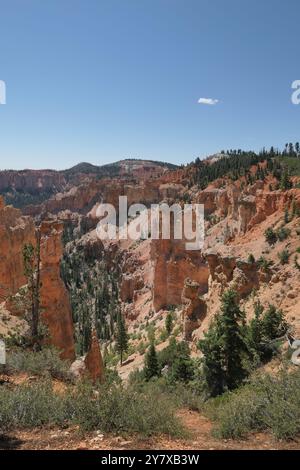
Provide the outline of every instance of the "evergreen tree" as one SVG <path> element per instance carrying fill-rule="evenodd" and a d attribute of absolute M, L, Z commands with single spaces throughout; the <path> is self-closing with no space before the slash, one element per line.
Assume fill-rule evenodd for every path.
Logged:
<path fill-rule="evenodd" d="M 168 312 L 167 317 L 166 315 L 165 325 L 166 331 L 168 335 L 168 337 L 171 333 L 173 328 L 173 318 L 171 312 Z"/>
<path fill-rule="evenodd" d="M 155 348 L 154 343 L 151 343 L 149 349 L 146 354 L 145 358 L 144 371 L 145 379 L 149 381 L 152 377 L 160 375 L 159 374 L 159 369 L 157 355 Z"/>
<path fill-rule="evenodd" d="M 254 318 L 250 322 L 248 329 L 248 339 L 249 349 L 253 356 L 254 361 L 258 363 L 263 357 L 262 338 L 263 338 L 262 327 L 262 321 L 263 307 L 260 301 L 254 302 Z"/>
<path fill-rule="evenodd" d="M 255 258 L 253 254 L 251 252 L 248 256 L 248 260 L 247 258 L 248 263 L 253 264 L 255 263 Z"/>
<path fill-rule="evenodd" d="M 266 240 L 269 245 L 274 245 L 277 241 L 277 235 L 271 227 L 270 227 L 264 232 L 265 238 Z"/>
<path fill-rule="evenodd" d="M 288 207 L 285 208 L 284 217 L 284 222 L 285 224 L 289 223 L 290 219 L 288 209 Z"/>
<path fill-rule="evenodd" d="M 282 174 L 280 182 L 280 189 L 282 190 L 286 190 L 291 188 L 292 186 L 292 184 L 290 180 L 288 171 L 288 167 L 286 166 L 283 171 Z"/>
<path fill-rule="evenodd" d="M 210 395 L 215 396 L 222 393 L 227 390 L 231 390 L 235 388 L 240 384 L 247 374 L 243 362 L 243 358 L 247 350 L 244 325 L 244 316 L 239 307 L 236 294 L 233 290 L 228 290 L 223 294 L 222 299 L 221 311 L 216 317 L 205 336 L 205 338 L 199 342 L 199 346 L 204 355 L 203 362 L 203 370 Z"/>
<path fill-rule="evenodd" d="M 287 324 L 284 317 L 282 310 L 277 310 L 274 305 L 270 305 L 266 312 L 262 320 L 262 332 L 263 336 L 266 341 L 275 339 L 280 337 L 284 335 L 287 330 Z"/>
<path fill-rule="evenodd" d="M 119 311 L 117 320 L 116 337 L 116 349 L 117 351 L 120 355 L 120 362 L 122 366 L 123 357 L 123 353 L 127 351 L 128 349 L 128 337 L 125 324 L 124 319 L 121 313 Z"/>

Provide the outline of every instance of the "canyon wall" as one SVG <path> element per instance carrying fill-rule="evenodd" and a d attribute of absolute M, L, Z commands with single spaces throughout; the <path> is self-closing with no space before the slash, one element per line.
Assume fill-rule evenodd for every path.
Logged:
<path fill-rule="evenodd" d="M 22 248 L 25 243 L 34 243 L 35 239 L 34 223 L 31 218 L 22 216 L 21 211 L 10 206 L 5 206 L 3 200 L 0 196 L 0 294 L 2 299 L 16 293 L 21 286 L 25 284 L 26 280 L 23 274 L 23 263 Z"/>
<path fill-rule="evenodd" d="M 50 335 L 49 342 L 62 351 L 62 357 L 72 359 L 75 355 L 73 335 L 73 325 L 68 294 L 60 275 L 60 261 L 63 249 L 61 239 L 63 227 L 61 223 L 54 221 L 42 222 L 41 229 L 41 286 L 40 293 L 41 315 L 48 327 Z M 30 243 L 35 245 L 36 241 L 35 234 L 35 227 L 32 219 L 26 216 L 22 216 L 21 211 L 10 206 L 5 206 L 1 197 L 0 200 L 0 301 L 8 300 L 7 304 L 8 308 L 10 304 L 8 297 L 17 293 L 20 288 L 27 283 L 23 273 L 23 245 Z M 16 313 L 15 309 L 11 308 L 11 313 Z"/>
<path fill-rule="evenodd" d="M 41 287 L 40 291 L 41 307 L 41 314 L 44 321 L 48 328 L 50 337 L 50 342 L 61 351 L 61 358 L 75 359 L 75 352 L 73 334 L 74 335 L 71 308 L 68 293 L 62 280 L 60 274 L 60 261 L 62 256 L 63 250 L 61 239 L 63 228 L 63 224 L 56 221 L 44 221 L 41 226 Z"/>

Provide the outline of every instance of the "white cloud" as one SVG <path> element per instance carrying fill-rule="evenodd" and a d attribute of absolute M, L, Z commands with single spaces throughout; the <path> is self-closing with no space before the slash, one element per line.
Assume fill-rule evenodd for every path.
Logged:
<path fill-rule="evenodd" d="M 218 99 L 206 98 L 200 98 L 198 101 L 199 104 L 210 105 L 216 105 L 219 101 Z"/>

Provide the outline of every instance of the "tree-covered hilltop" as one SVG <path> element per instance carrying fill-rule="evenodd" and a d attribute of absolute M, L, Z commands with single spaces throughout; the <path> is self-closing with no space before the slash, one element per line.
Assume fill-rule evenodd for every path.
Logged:
<path fill-rule="evenodd" d="M 209 183 L 215 180 L 226 176 L 234 180 L 236 180 L 243 176 L 247 177 L 251 184 L 253 176 L 249 175 L 250 168 L 254 165 L 259 165 L 256 174 L 256 179 L 263 179 L 268 173 L 272 173 L 275 177 L 280 178 L 282 172 L 286 167 L 288 175 L 300 175 L 300 143 L 295 143 L 286 144 L 283 150 L 276 149 L 272 146 L 269 150 L 264 149 L 258 153 L 252 151 L 234 150 L 222 151 L 215 160 L 201 160 L 197 158 L 194 163 L 190 165 L 191 173 L 191 184 L 196 184 L 200 189 L 204 189 Z M 263 168 L 258 164 L 267 161 L 267 169 Z"/>

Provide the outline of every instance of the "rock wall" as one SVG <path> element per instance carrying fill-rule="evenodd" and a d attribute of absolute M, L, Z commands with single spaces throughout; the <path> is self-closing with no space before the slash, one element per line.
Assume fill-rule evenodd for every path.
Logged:
<path fill-rule="evenodd" d="M 20 287 L 27 282 L 23 274 L 23 261 L 22 248 L 25 243 L 34 243 L 35 239 L 34 224 L 32 219 L 28 217 L 23 217 L 21 211 L 10 206 L 5 206 L 2 196 L 0 199 L 0 300 L 16 293 Z"/>
<path fill-rule="evenodd" d="M 73 335 L 73 325 L 70 304 L 67 291 L 60 276 L 60 261 L 62 254 L 62 245 L 61 240 L 63 225 L 55 221 L 42 222 L 41 231 L 41 288 L 40 292 L 41 314 L 49 329 L 51 343 L 62 351 L 62 357 L 72 359 L 75 355 Z M 1 197 L 0 200 L 0 300 L 5 300 L 10 296 L 16 294 L 21 287 L 26 284 L 26 279 L 23 274 L 23 257 L 22 250 L 24 245 L 29 243 L 36 244 L 34 221 L 30 217 L 22 216 L 21 211 L 10 206 L 5 206 Z M 11 309 L 11 313 L 17 312 Z"/>
<path fill-rule="evenodd" d="M 189 341 L 192 339 L 192 335 L 193 331 L 200 327 L 201 324 L 207 313 L 207 307 L 206 303 L 200 296 L 200 287 L 199 283 L 186 279 L 185 282 L 182 294 L 182 299 L 183 309 L 182 313 L 183 325 L 183 332 L 185 340 Z"/>
<path fill-rule="evenodd" d="M 86 367 L 86 371 L 89 376 L 94 383 L 98 381 L 101 383 L 103 383 L 105 379 L 104 366 L 101 352 L 97 335 L 95 329 L 92 333 L 91 344 L 84 361 Z"/>
<path fill-rule="evenodd" d="M 199 292 L 202 294 L 208 291 L 208 278 L 209 274 L 208 267 L 200 251 L 186 251 L 184 242 L 180 240 L 161 240 L 152 240 L 151 247 L 151 257 L 153 264 L 153 286 L 152 290 L 153 300 L 153 305 L 156 312 L 163 308 L 172 305 L 180 305 L 182 301 L 181 295 L 186 277 L 199 283 Z"/>
<path fill-rule="evenodd" d="M 41 314 L 43 319 L 49 330 L 50 338 L 50 342 L 62 352 L 60 357 L 72 360 L 75 358 L 74 337 L 73 324 L 70 303 L 68 293 L 62 280 L 60 274 L 60 262 L 63 250 L 61 239 L 63 228 L 62 223 L 55 221 L 44 221 L 41 226 L 41 287 L 40 291 L 41 307 Z"/>
<path fill-rule="evenodd" d="M 0 171 L 0 191 L 11 190 L 27 191 L 30 193 L 44 191 L 58 191 L 63 189 L 66 183 L 64 176 L 61 173 L 54 170 L 26 170 L 18 171 L 8 170 L 6 171 Z"/>

